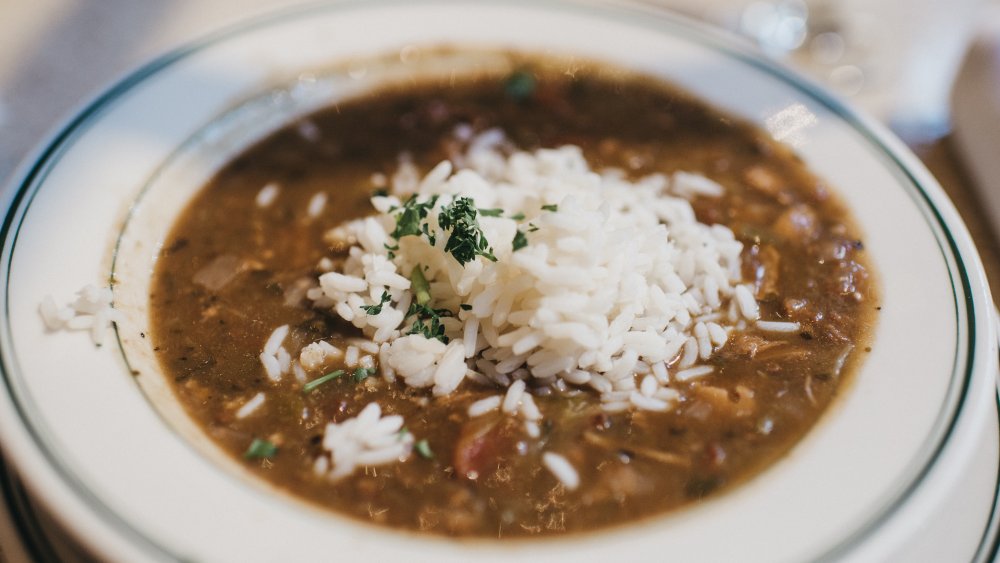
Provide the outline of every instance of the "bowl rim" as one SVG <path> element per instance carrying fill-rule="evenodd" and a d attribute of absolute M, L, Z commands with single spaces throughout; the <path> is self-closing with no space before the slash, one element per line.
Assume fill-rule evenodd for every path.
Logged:
<path fill-rule="evenodd" d="M 965 301 L 955 305 L 966 309 L 966 327 L 969 340 L 962 383 L 955 407 L 930 457 L 901 494 L 853 534 L 844 538 L 819 558 L 835 560 L 869 537 L 911 496 L 938 460 L 967 401 L 971 383 L 981 362 L 976 362 L 977 344 L 996 332 L 992 322 L 992 303 L 980 260 L 964 224 L 936 181 L 914 155 L 882 125 L 854 110 L 813 83 L 779 63 L 767 59 L 743 42 L 711 27 L 657 7 L 627 0 L 608 3 L 550 0 L 544 3 L 547 9 L 580 10 L 612 16 L 630 8 L 635 14 L 651 14 L 672 25 L 672 30 L 697 43 L 763 71 L 831 111 L 905 174 L 939 227 L 960 279 L 951 281 L 964 292 Z M 0 204 L 5 213 L 0 229 L 3 251 L 0 275 L 5 281 L 9 279 L 10 255 L 16 241 L 21 219 L 50 168 L 84 131 L 120 99 L 150 77 L 202 50 L 252 30 L 316 12 L 411 4 L 406 0 L 343 0 L 288 8 L 239 23 L 170 52 L 132 71 L 78 110 L 42 143 L 10 179 Z M 82 502 L 134 539 L 154 549 L 159 556 L 178 557 L 168 548 L 145 536 L 104 505 L 98 497 L 89 498 L 85 487 L 75 486 L 76 477 L 57 462 L 31 424 L 30 417 L 17 402 L 8 377 L 11 369 L 9 353 L 4 353 L 0 370 L 5 390 L 0 406 L 10 406 L 14 409 L 0 409 L 0 415 L 18 423 L 0 425 L 0 436 L 10 462 L 34 493 L 52 508 L 64 500 L 51 485 L 57 482 L 70 485 Z M 532 6 L 539 4 L 528 0 L 492 0 L 490 4 Z M 0 350 L 9 351 L 11 346 L 9 333 L 3 332 Z M 4 286 L 3 317 L 8 318 L 8 295 Z M 428 0 L 433 4 L 461 4 L 461 0 Z M 103 552 L 103 545 L 84 542 Z"/>

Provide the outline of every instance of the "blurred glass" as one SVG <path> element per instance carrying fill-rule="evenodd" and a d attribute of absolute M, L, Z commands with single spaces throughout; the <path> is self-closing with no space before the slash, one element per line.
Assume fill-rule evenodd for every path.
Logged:
<path fill-rule="evenodd" d="M 657 3 L 739 33 L 757 44 L 766 54 L 790 64 L 889 124 L 905 137 L 936 137 L 948 129 L 948 95 L 973 29 L 981 0 L 661 0 Z"/>

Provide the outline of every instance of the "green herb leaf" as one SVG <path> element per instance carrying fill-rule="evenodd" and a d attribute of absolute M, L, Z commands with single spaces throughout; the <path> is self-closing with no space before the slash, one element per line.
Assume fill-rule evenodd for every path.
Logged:
<path fill-rule="evenodd" d="M 558 205 L 554 204 L 549 204 L 551 205 L 542 205 L 541 208 L 543 210 L 553 212 L 557 212 L 558 210 Z"/>
<path fill-rule="evenodd" d="M 278 449 L 276 445 L 266 440 L 254 438 L 250 445 L 244 454 L 244 458 L 249 460 L 269 458 L 274 457 Z"/>
<path fill-rule="evenodd" d="M 410 274 L 411 288 L 415 298 L 416 303 L 420 305 L 425 305 L 430 301 L 431 297 L 429 291 L 429 284 L 423 274 L 422 267 L 419 263 L 413 269 Z"/>
<path fill-rule="evenodd" d="M 375 369 L 371 369 L 362 367 L 359 367 L 355 370 L 353 375 L 355 382 L 360 382 L 366 379 L 371 376 Z"/>
<path fill-rule="evenodd" d="M 516 251 L 527 246 L 528 242 L 525 233 L 519 230 L 517 230 L 513 238 L 512 245 L 513 251 Z"/>
<path fill-rule="evenodd" d="M 372 197 L 385 197 L 389 195 L 388 189 L 386 188 L 376 188 L 372 193 Z"/>
<path fill-rule="evenodd" d="M 318 387 L 328 382 L 341 376 L 345 373 L 343 370 L 336 370 L 304 384 L 302 390 L 303 393 L 309 393 Z"/>
<path fill-rule="evenodd" d="M 504 85 L 504 92 L 511 98 L 517 101 L 523 101 L 531 97 L 536 90 L 537 82 L 534 76 L 529 71 L 519 70 L 511 74 L 507 79 Z"/>
<path fill-rule="evenodd" d="M 481 209 L 481 208 L 477 210 L 481 216 L 488 217 L 501 217 L 503 210 L 499 208 L 489 209 Z"/>
<path fill-rule="evenodd" d="M 462 310 L 468 311 L 472 309 L 472 305 L 470 304 L 463 303 L 459 305 Z"/>
<path fill-rule="evenodd" d="M 422 224 L 429 212 L 436 204 L 438 197 L 436 195 L 424 202 L 418 202 L 416 195 L 412 195 L 403 205 L 396 215 L 396 226 L 394 230 L 390 235 L 397 240 L 405 236 L 418 236 L 426 231 Z"/>
<path fill-rule="evenodd" d="M 444 333 L 445 328 L 441 322 L 441 317 L 454 317 L 453 313 L 447 309 L 433 309 L 424 305 L 414 302 L 408 311 L 406 317 L 416 317 L 410 330 L 407 334 L 420 334 L 429 339 L 438 339 L 444 343 L 448 343 L 449 339 Z"/>
<path fill-rule="evenodd" d="M 433 459 L 434 455 L 426 439 L 421 439 L 414 444 L 414 448 L 420 456 L 426 459 Z"/>
<path fill-rule="evenodd" d="M 377 315 L 381 313 L 384 304 L 388 303 L 392 299 L 387 289 L 382 293 L 379 304 L 377 304 L 362 306 L 361 308 L 366 311 L 367 314 L 372 315 Z"/>
<path fill-rule="evenodd" d="M 445 251 L 451 253 L 459 263 L 463 265 L 473 260 L 477 256 L 482 256 L 492 261 L 496 261 L 493 251 L 484 235 L 476 217 L 477 211 L 471 198 L 461 196 L 442 209 L 438 217 L 438 222 L 443 229 L 452 231 L 445 245 Z"/>
<path fill-rule="evenodd" d="M 517 221 L 521 221 L 525 219 L 526 217 L 524 213 L 520 212 L 510 216 L 510 219 Z"/>

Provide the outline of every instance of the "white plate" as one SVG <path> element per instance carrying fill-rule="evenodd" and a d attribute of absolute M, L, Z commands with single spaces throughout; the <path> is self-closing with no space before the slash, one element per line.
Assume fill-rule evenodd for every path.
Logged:
<path fill-rule="evenodd" d="M 14 185 L 2 232 L 0 346 L 3 364 L 0 427 L 3 446 L 32 491 L 81 541 L 103 558 L 125 560 L 288 561 L 335 557 L 497 561 L 531 555 L 554 561 L 601 561 L 619 557 L 757 561 L 896 557 L 941 534 L 946 560 L 971 559 L 984 535 L 996 481 L 996 437 L 994 390 L 997 356 L 990 295 L 974 248 L 955 211 L 920 163 L 888 134 L 809 84 L 722 36 L 646 7 L 497 1 L 487 3 L 370 1 L 321 5 L 260 20 L 158 60 L 101 96 L 44 146 Z M 134 379 L 118 345 L 97 349 L 80 333 L 47 334 L 36 309 L 46 293 L 66 300 L 83 285 L 107 283 L 122 227 L 134 210 L 116 267 L 127 283 L 115 297 L 136 322 L 120 332 L 121 344 L 146 378 L 156 379 L 143 357 L 143 288 L 171 212 L 189 196 L 223 155 L 321 99 L 330 101 L 363 83 L 342 74 L 327 82 L 333 64 L 396 51 L 407 61 L 413 49 L 446 43 L 577 54 L 658 75 L 760 126 L 794 147 L 814 171 L 836 187 L 863 227 L 865 247 L 877 268 L 884 297 L 872 351 L 847 393 L 788 457 L 743 487 L 673 515 L 602 533 L 546 541 L 457 542 L 377 529 L 302 505 L 239 473 L 199 437 L 168 404 L 157 412 Z M 942 507 L 955 498 L 964 499 L 942 524 Z"/>

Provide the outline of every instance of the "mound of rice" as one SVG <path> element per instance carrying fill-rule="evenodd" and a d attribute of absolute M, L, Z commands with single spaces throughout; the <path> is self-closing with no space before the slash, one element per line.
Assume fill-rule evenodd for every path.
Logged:
<path fill-rule="evenodd" d="M 307 294 L 318 307 L 328 307 L 380 345 L 380 366 L 386 379 L 400 378 L 413 387 L 431 387 L 435 395 L 449 395 L 467 378 L 506 387 L 521 379 L 562 391 L 571 386 L 589 386 L 601 394 L 607 411 L 635 408 L 668 411 L 678 394 L 667 386 L 676 376 L 697 377 L 712 372 L 704 363 L 726 342 L 730 331 L 758 318 L 759 310 L 748 285 L 740 285 L 740 243 L 726 226 L 699 223 L 687 198 L 721 196 L 723 188 L 707 178 L 689 173 L 655 174 L 631 182 L 620 169 L 592 170 L 577 146 L 526 152 L 511 150 L 502 132 L 493 130 L 471 138 L 465 150 L 420 178 L 405 158 L 392 179 L 392 193 L 370 199 L 377 214 L 340 225 L 326 235 L 331 244 L 350 246 L 342 267 L 319 276 L 319 285 Z M 444 249 L 450 233 L 440 225 L 442 210 L 460 198 L 471 198 L 480 212 L 477 219 L 496 261 L 480 255 L 463 265 Z M 415 298 L 409 275 L 417 267 L 428 282 L 431 307 L 453 313 L 440 319 L 444 336 L 435 339 L 411 330 L 415 317 L 408 314 Z M 428 207 L 423 234 L 393 238 L 401 206 L 411 197 Z"/>

